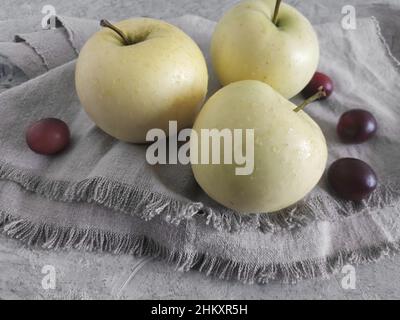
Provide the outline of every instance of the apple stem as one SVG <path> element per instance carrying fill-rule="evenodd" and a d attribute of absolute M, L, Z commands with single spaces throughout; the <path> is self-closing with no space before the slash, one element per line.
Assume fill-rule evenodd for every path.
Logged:
<path fill-rule="evenodd" d="M 276 1 L 273 17 L 272 21 L 275 25 L 277 24 L 277 20 L 280 6 L 281 2 L 281 0 L 276 0 Z"/>
<path fill-rule="evenodd" d="M 122 39 L 125 45 L 131 45 L 131 43 L 129 39 L 122 30 L 121 30 L 114 25 L 109 22 L 108 20 L 102 19 L 100 22 L 100 26 L 109 28 L 117 33 Z"/>
<path fill-rule="evenodd" d="M 296 112 L 300 112 L 299 111 L 304 109 L 306 106 L 314 101 L 326 96 L 326 92 L 323 86 L 321 86 L 318 88 L 318 92 L 304 101 L 304 102 L 292 111 Z"/>

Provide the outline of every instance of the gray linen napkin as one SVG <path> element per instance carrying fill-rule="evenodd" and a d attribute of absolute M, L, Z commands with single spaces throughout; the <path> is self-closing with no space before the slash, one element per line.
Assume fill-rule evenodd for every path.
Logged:
<path fill-rule="evenodd" d="M 380 188 L 360 205 L 338 200 L 328 193 L 324 178 L 311 194 L 294 206 L 279 213 L 241 215 L 219 205 L 205 195 L 194 180 L 189 166 L 177 165 L 150 166 L 145 159 L 145 146 L 122 143 L 106 135 L 89 120 L 79 104 L 74 88 L 74 59 L 85 41 L 98 27 L 98 21 L 59 17 L 60 29 L 32 32 L 15 30 L 17 42 L 0 41 L 0 54 L 26 73 L 31 80 L 0 93 L 0 224 L 5 233 L 28 244 L 56 249 L 67 248 L 156 256 L 171 261 L 181 270 L 195 269 L 226 279 L 234 278 L 242 281 L 264 283 L 272 279 L 288 281 L 330 274 L 345 264 L 372 261 L 399 249 L 400 237 L 400 149 L 398 139 L 400 133 L 399 84 L 399 63 L 390 52 L 374 19 L 359 19 L 357 30 L 343 30 L 338 22 L 316 26 L 321 46 L 321 69 L 335 79 L 336 91 L 329 100 L 316 103 L 306 110 L 319 123 L 327 138 L 331 162 L 338 157 L 349 156 L 360 158 L 371 164 L 379 174 Z M 24 143 L 24 129 L 28 123 L 48 116 L 61 118 L 70 125 L 73 141 L 68 151 L 54 157 L 45 157 L 32 153 Z M 378 136 L 362 146 L 343 146 L 336 137 L 335 125 L 340 114 L 347 109 L 361 107 L 374 113 L 380 126 Z M 192 36 L 209 59 L 209 41 L 215 23 L 197 16 L 185 16 L 171 21 Z M 210 82 L 209 95 L 216 91 L 219 86 L 209 62 Z M 33 59 L 40 59 L 39 65 L 31 66 Z M 15 45 L 25 46 L 25 50 L 14 50 Z"/>

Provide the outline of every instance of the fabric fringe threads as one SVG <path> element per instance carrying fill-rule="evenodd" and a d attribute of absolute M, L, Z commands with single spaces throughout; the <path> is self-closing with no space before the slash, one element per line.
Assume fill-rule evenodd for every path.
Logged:
<path fill-rule="evenodd" d="M 253 284 L 265 284 L 276 279 L 285 283 L 295 283 L 299 280 L 320 277 L 326 278 L 331 274 L 340 271 L 344 265 L 349 263 L 355 265 L 363 263 L 375 262 L 382 257 L 391 255 L 399 251 L 400 244 L 389 243 L 379 246 L 351 252 L 342 251 L 331 257 L 315 260 L 310 260 L 287 264 L 280 264 L 258 265 L 236 262 L 197 252 L 183 252 L 171 251 L 144 236 L 137 237 L 133 235 L 118 234 L 96 229 L 82 229 L 56 226 L 47 224 L 36 225 L 24 219 L 20 219 L 0 211 L 0 230 L 7 236 L 20 241 L 29 246 L 38 246 L 44 249 L 62 250 L 71 249 L 117 254 L 129 254 L 137 256 L 150 256 L 175 264 L 176 269 L 180 271 L 198 270 L 210 276 L 225 280 L 237 280 L 244 283 Z"/>
<path fill-rule="evenodd" d="M 157 216 L 162 216 L 166 222 L 177 225 L 184 221 L 192 219 L 198 219 L 220 231 L 235 232 L 243 229 L 271 233 L 303 227 L 315 221 L 336 221 L 356 213 L 362 213 L 372 207 L 379 208 L 389 205 L 400 197 L 400 180 L 383 186 L 374 194 L 385 194 L 384 200 L 373 195 L 367 200 L 360 204 L 356 204 L 335 200 L 327 194 L 322 196 L 306 200 L 294 207 L 283 210 L 277 213 L 269 214 L 240 214 L 221 206 L 217 209 L 205 206 L 199 202 L 184 202 L 132 186 L 100 177 L 89 178 L 78 182 L 72 182 L 49 179 L 35 175 L 26 170 L 19 169 L 4 162 L 0 162 L 0 179 L 12 181 L 18 184 L 27 191 L 36 193 L 48 199 L 63 202 L 78 202 L 95 203 L 109 209 L 126 214 L 134 215 L 148 221 Z M 328 196 L 335 203 L 330 207 L 326 206 Z"/>

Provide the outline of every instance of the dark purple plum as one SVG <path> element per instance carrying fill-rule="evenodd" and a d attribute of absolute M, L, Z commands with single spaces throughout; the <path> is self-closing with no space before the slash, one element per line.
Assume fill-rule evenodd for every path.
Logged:
<path fill-rule="evenodd" d="M 340 197 L 347 200 L 360 201 L 370 195 L 377 187 L 377 177 L 373 169 L 368 164 L 361 160 L 353 158 L 341 158 L 332 163 L 328 170 L 327 176 L 328 178 L 328 182 L 333 191 Z"/>
<path fill-rule="evenodd" d="M 344 113 L 340 118 L 337 127 L 337 133 L 339 137 L 343 142 L 348 143 L 352 143 L 357 144 L 362 143 L 368 140 L 375 135 L 378 126 L 376 120 L 373 115 L 369 112 L 365 110 L 361 109 L 353 109 Z"/>
<path fill-rule="evenodd" d="M 26 132 L 26 141 L 30 149 L 35 152 L 40 154 L 47 155 L 52 155 L 60 152 L 65 149 L 68 145 L 70 141 L 70 132 L 68 127 L 66 123 L 59 119 L 53 118 L 47 118 L 38 121 L 29 126 Z"/>
<path fill-rule="evenodd" d="M 303 89 L 302 93 L 305 98 L 308 98 L 312 96 L 318 92 L 320 87 L 322 86 L 323 87 L 326 94 L 327 95 L 319 98 L 321 99 L 325 99 L 329 97 L 332 93 L 333 91 L 333 83 L 331 79 L 326 75 L 320 72 L 316 72 L 313 77 L 304 89 Z"/>

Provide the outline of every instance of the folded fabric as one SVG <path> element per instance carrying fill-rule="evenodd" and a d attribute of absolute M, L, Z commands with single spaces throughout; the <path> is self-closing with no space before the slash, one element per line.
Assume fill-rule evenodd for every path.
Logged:
<path fill-rule="evenodd" d="M 374 260 L 387 253 L 397 251 L 400 239 L 400 188 L 399 107 L 399 68 L 382 39 L 375 19 L 359 19 L 357 30 L 345 30 L 337 23 L 316 25 L 321 47 L 321 69 L 335 80 L 336 93 L 328 100 L 314 104 L 306 110 L 320 125 L 328 140 L 330 160 L 350 156 L 362 159 L 374 167 L 379 176 L 380 186 L 369 199 L 359 205 L 339 200 L 328 193 L 324 178 L 311 194 L 293 207 L 277 213 L 241 215 L 218 204 L 206 196 L 195 182 L 189 165 L 149 165 L 145 158 L 146 146 L 122 143 L 105 134 L 90 121 L 82 109 L 74 89 L 74 72 L 76 55 L 88 37 L 99 28 L 97 21 L 58 17 L 60 28 L 53 30 L 16 33 L 16 42 L 0 42 L 0 53 L 27 73 L 31 80 L 0 94 L 0 196 L 1 224 L 6 234 L 32 245 L 40 245 L 46 248 L 69 248 L 151 255 L 168 259 L 183 270 L 196 269 L 224 278 L 235 278 L 243 281 L 264 283 L 271 279 L 291 280 L 330 274 L 347 262 L 355 263 Z M 72 144 L 66 152 L 54 157 L 44 157 L 33 153 L 25 146 L 24 131 L 28 123 L 48 116 L 61 118 L 69 124 L 72 134 Z M 341 112 L 359 107 L 372 111 L 381 125 L 377 137 L 362 146 L 342 145 L 336 137 L 335 126 Z M 189 34 L 199 45 L 207 58 L 210 75 L 209 95 L 220 88 L 209 61 L 209 42 L 215 23 L 196 16 L 185 16 L 171 21 Z M 14 50 L 16 45 L 25 46 L 26 50 Z M 31 65 L 36 58 L 40 60 L 37 66 Z"/>

